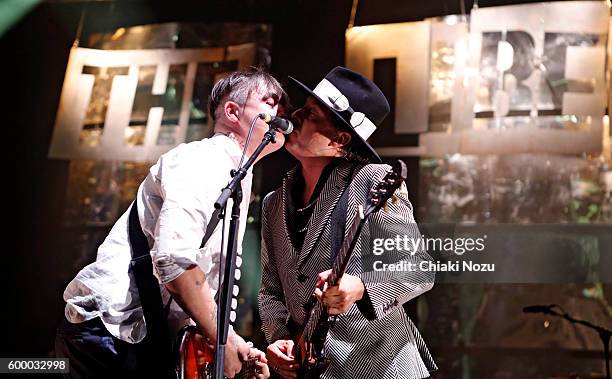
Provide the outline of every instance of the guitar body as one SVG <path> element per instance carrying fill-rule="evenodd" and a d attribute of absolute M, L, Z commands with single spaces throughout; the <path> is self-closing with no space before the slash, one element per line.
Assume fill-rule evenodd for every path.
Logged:
<path fill-rule="evenodd" d="M 295 359 L 300 365 L 297 375 L 298 379 L 309 377 L 318 377 L 327 368 L 329 361 L 322 355 L 323 347 L 328 330 L 327 319 L 327 314 L 324 308 L 320 306 L 314 294 L 305 306 L 306 313 L 310 318 L 320 312 L 319 321 L 311 338 L 307 337 L 304 329 L 300 329 L 298 332 L 293 334 L 292 339 L 294 342 L 294 353 Z"/>
<path fill-rule="evenodd" d="M 189 325 L 182 328 L 178 335 L 175 343 L 176 365 L 177 379 L 212 379 L 214 375 L 214 351 L 204 342 L 195 326 Z"/>
<path fill-rule="evenodd" d="M 177 379 L 213 379 L 215 371 L 214 369 L 215 359 L 214 349 L 207 344 L 197 328 L 191 324 L 182 328 L 179 332 L 176 339 L 174 348 L 176 360 L 175 370 L 176 368 Z M 243 378 L 249 378 L 254 375 L 256 358 L 245 362 L 242 370 L 234 377 L 238 379 Z"/>

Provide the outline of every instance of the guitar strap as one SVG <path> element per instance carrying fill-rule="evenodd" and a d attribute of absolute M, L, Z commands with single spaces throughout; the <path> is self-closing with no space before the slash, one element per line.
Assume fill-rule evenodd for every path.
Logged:
<path fill-rule="evenodd" d="M 156 362 L 165 372 L 172 369 L 172 363 L 171 359 L 173 355 L 167 319 L 169 308 L 171 301 L 164 307 L 157 279 L 153 276 L 153 266 L 148 241 L 142 230 L 139 219 L 137 201 L 134 200 L 129 216 L 128 225 L 129 240 L 132 258 L 130 264 L 130 270 L 134 276 L 143 310 L 147 331 L 146 343 L 151 352 L 152 362 Z M 208 225 L 200 247 L 204 246 L 213 233 L 219 221 L 220 210 L 215 210 Z"/>
<path fill-rule="evenodd" d="M 353 177 L 357 170 L 357 167 L 362 168 L 362 165 L 355 164 L 351 168 L 351 170 L 348 176 L 348 182 L 335 208 L 332 213 L 331 218 L 332 227 L 331 232 L 331 262 L 334 263 L 341 247 L 345 236 L 347 216 L 349 187 Z"/>
<path fill-rule="evenodd" d="M 128 228 L 132 259 L 130 263 L 130 270 L 134 276 L 140 299 L 146 324 L 147 334 L 144 341 L 150 354 L 152 364 L 157 364 L 165 373 L 172 368 L 171 360 L 172 354 L 171 341 L 167 321 L 167 311 L 163 305 L 158 281 L 153 274 L 152 260 L 147 239 L 142 230 L 138 215 L 137 201 L 134 200 L 129 216 Z"/>
<path fill-rule="evenodd" d="M 348 213 L 348 200 L 349 188 L 355 173 L 364 166 L 359 164 L 353 164 L 349 173 L 346 186 L 336 206 L 332 212 L 331 219 L 332 226 L 331 231 L 331 265 L 333 265 L 342 246 L 344 239 L 346 228 L 346 224 Z M 338 316 L 334 316 L 332 322 L 326 326 L 332 328 Z"/>

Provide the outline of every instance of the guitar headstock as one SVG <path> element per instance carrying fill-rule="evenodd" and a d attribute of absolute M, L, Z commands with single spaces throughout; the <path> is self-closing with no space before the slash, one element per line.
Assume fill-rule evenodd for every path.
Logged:
<path fill-rule="evenodd" d="M 370 192 L 363 208 L 363 218 L 367 218 L 371 214 L 377 211 L 392 197 L 395 192 L 407 178 L 407 166 L 402 160 L 398 160 L 392 168 Z"/>

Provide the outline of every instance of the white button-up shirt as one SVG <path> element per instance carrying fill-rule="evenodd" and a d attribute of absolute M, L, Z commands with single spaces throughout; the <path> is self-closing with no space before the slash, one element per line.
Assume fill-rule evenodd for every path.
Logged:
<path fill-rule="evenodd" d="M 199 248 L 209 221 L 214 210 L 214 202 L 230 179 L 230 169 L 236 169 L 242 152 L 238 143 L 230 136 L 218 134 L 211 138 L 180 145 L 160 157 L 138 189 L 138 206 L 140 223 L 151 248 L 154 272 L 159 281 L 164 305 L 170 301 L 170 295 L 163 284 L 174 280 L 190 266 L 197 264 L 205 274 L 213 297 L 217 293 L 220 268 L 220 260 L 224 259 L 225 251 L 221 254 L 221 221 L 203 248 Z M 124 341 L 132 343 L 140 342 L 147 334 L 135 279 L 129 270 L 131 255 L 128 239 L 128 209 L 118 220 L 98 250 L 96 261 L 83 268 L 69 284 L 63 294 L 66 302 L 65 315 L 69 321 L 76 323 L 99 317 L 112 335 Z M 243 199 L 241 205 L 241 216 L 238 234 L 238 254 L 241 255 L 241 246 L 246 224 L 248 206 L 251 192 L 252 169 L 242 181 Z M 176 303 L 172 302 L 170 306 L 169 323 L 172 331 L 189 322 L 189 318 Z M 224 248 L 226 248 L 232 202 L 230 198 L 227 209 Z"/>

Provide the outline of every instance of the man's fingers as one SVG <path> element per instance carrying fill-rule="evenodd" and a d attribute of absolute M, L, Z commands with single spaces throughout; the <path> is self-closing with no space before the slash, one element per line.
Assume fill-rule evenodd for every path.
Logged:
<path fill-rule="evenodd" d="M 293 340 L 279 340 L 268 347 L 268 365 L 270 369 L 280 374 L 281 378 L 297 378 L 296 372 L 300 366 L 298 365 L 294 358 L 293 352 L 295 344 Z"/>
<path fill-rule="evenodd" d="M 283 378 L 297 378 L 297 371 L 300 366 L 294 360 L 290 363 L 282 361 L 280 362 L 273 360 L 271 360 L 269 365 L 270 369 L 276 372 Z"/>
<path fill-rule="evenodd" d="M 293 356 L 293 349 L 295 345 L 294 340 L 279 340 L 268 346 L 267 351 L 268 368 L 280 374 L 284 378 L 296 378 L 295 372 L 299 367 Z"/>
<path fill-rule="evenodd" d="M 345 301 L 346 297 L 336 292 L 330 292 L 330 290 L 326 291 L 321 294 L 320 301 L 325 305 L 329 307 L 334 307 L 341 306 L 344 301 Z"/>
<path fill-rule="evenodd" d="M 259 362 L 255 362 L 256 367 L 257 365 L 256 372 L 257 374 L 254 376 L 258 379 L 265 379 L 269 378 L 270 374 L 270 370 L 267 364 L 257 361 Z"/>
<path fill-rule="evenodd" d="M 281 351 L 275 356 L 279 359 L 278 360 L 284 362 L 282 363 L 290 364 L 295 362 L 295 361 L 291 352 L 290 351 L 286 352 Z"/>
<path fill-rule="evenodd" d="M 269 345 L 267 350 L 268 354 L 273 356 L 280 357 L 286 356 L 284 352 L 281 350 L 281 346 L 279 346 L 276 344 L 271 344 L 273 345 Z"/>
<path fill-rule="evenodd" d="M 251 348 L 251 350 L 249 354 L 249 357 L 250 359 L 255 358 L 260 362 L 267 363 L 267 359 L 265 353 L 255 348 Z"/>
<path fill-rule="evenodd" d="M 322 287 L 326 281 L 325 279 L 320 276 L 319 277 L 316 284 L 315 285 L 316 288 L 322 288 Z"/>
<path fill-rule="evenodd" d="M 328 286 L 326 283 L 326 286 L 324 290 L 324 293 L 328 296 L 339 296 L 344 294 L 344 290 L 343 292 L 339 287 L 340 286 Z"/>
<path fill-rule="evenodd" d="M 331 273 L 331 269 L 330 269 L 323 272 L 319 273 L 318 278 L 319 276 L 319 280 L 321 280 L 326 281 L 328 277 Z"/>
<path fill-rule="evenodd" d="M 331 273 L 331 269 L 320 273 L 318 276 L 318 280 L 316 284 L 317 289 L 318 288 L 322 288 L 325 284 L 326 286 L 327 280 L 328 278 Z"/>
<path fill-rule="evenodd" d="M 295 361 L 292 356 L 286 354 L 291 354 L 293 353 L 286 353 L 282 351 L 277 347 L 276 348 L 272 348 L 268 349 L 269 353 L 267 357 L 268 360 L 273 360 L 279 363 L 290 364 L 295 363 Z"/>
<path fill-rule="evenodd" d="M 277 360 L 276 360 L 279 365 L 285 365 L 294 364 L 296 361 L 291 357 L 283 354 L 282 356 L 277 356 Z"/>
<path fill-rule="evenodd" d="M 295 344 L 293 340 L 286 340 L 286 355 L 292 360 L 290 361 L 294 361 L 294 356 L 293 351 L 294 353 L 294 348 Z"/>
<path fill-rule="evenodd" d="M 316 288 L 314 293 L 317 299 L 321 302 L 322 302 L 323 296 L 323 292 L 318 288 Z"/>
<path fill-rule="evenodd" d="M 314 293 L 317 298 L 321 302 L 326 305 L 332 305 L 337 302 L 342 301 L 342 299 L 346 298 L 346 294 L 339 290 L 338 286 L 329 286 L 326 282 L 322 289 L 315 289 Z"/>
<path fill-rule="evenodd" d="M 263 364 L 267 364 L 268 362 L 266 355 L 262 352 L 261 353 L 258 357 L 258 361 L 262 362 Z"/>
<path fill-rule="evenodd" d="M 239 351 L 239 358 L 241 362 L 244 362 L 249 360 L 249 352 L 241 351 Z"/>

